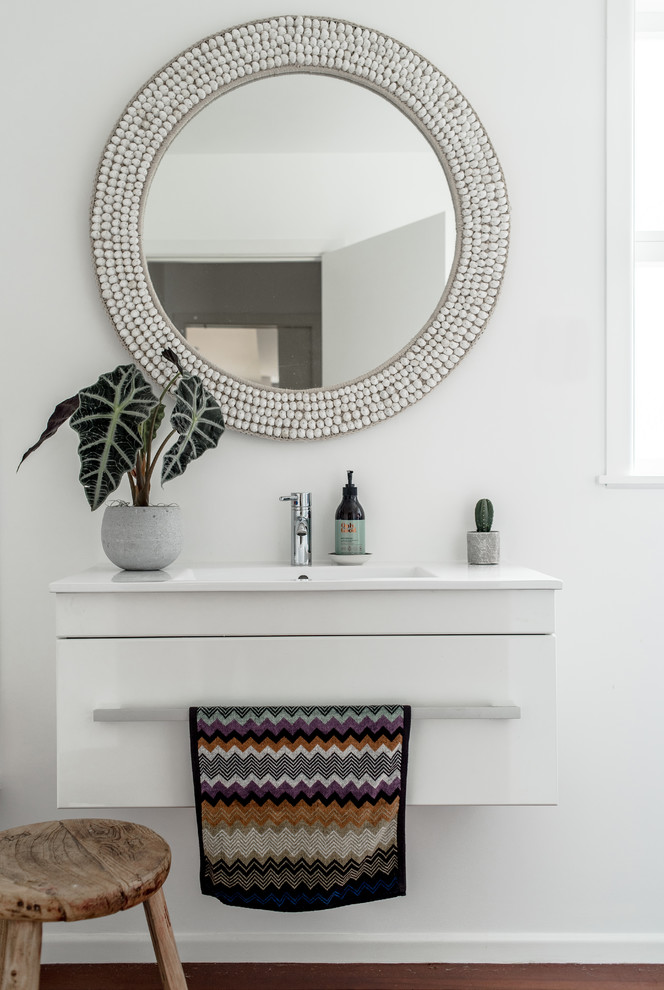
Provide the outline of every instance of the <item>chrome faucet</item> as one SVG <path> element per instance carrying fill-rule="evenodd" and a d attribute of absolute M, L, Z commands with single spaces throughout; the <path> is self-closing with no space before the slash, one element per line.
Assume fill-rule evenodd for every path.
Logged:
<path fill-rule="evenodd" d="M 281 496 L 279 501 L 289 501 L 291 505 L 291 565 L 296 566 L 311 566 L 312 562 L 311 517 L 311 492 L 293 492 L 288 496 Z"/>

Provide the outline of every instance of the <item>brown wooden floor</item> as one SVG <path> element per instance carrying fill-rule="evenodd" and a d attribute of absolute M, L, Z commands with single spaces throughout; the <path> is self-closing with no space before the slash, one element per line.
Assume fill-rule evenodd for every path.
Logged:
<path fill-rule="evenodd" d="M 651 990 L 655 987 L 664 988 L 664 965 L 451 965 L 445 964 L 387 965 L 229 964 L 185 963 L 184 968 L 189 990 L 582 990 L 587 987 L 602 990 Z M 155 966 L 145 964 L 95 965 L 46 965 L 42 967 L 40 990 L 162 990 Z"/>

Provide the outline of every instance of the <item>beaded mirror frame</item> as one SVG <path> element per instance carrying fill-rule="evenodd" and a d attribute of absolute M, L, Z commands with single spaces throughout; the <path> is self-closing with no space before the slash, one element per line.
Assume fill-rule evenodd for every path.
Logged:
<path fill-rule="evenodd" d="M 175 350 L 188 374 L 197 374 L 221 405 L 227 426 L 248 434 L 286 440 L 310 440 L 351 433 L 389 419 L 422 398 L 446 378 L 482 334 L 493 311 L 503 277 L 509 242 L 509 203 L 501 167 L 484 128 L 466 98 L 440 70 L 410 48 L 377 31 L 342 20 L 321 17 L 287 16 L 257 20 L 210 36 L 182 52 L 150 79 L 125 109 L 106 146 L 96 176 L 91 216 L 92 248 L 101 295 L 115 329 L 137 363 L 162 387 L 169 380 L 171 366 L 159 356 L 166 346 Z M 403 349 L 380 366 L 351 381 L 331 387 L 294 391 L 240 380 L 201 358 L 173 326 L 154 293 L 141 245 L 142 218 L 150 180 L 172 137 L 206 104 L 238 86 L 276 73 L 326 73 L 366 87 L 386 98 L 412 120 L 430 142 L 448 179 L 456 211 L 456 250 L 451 272 L 432 318 Z"/>

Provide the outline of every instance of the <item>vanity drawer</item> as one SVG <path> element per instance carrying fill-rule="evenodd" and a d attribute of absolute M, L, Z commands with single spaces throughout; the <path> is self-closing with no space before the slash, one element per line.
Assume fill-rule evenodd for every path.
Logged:
<path fill-rule="evenodd" d="M 341 624 L 345 635 L 411 635 L 548 634 L 554 632 L 554 590 L 542 588 L 476 588 L 469 583 L 465 589 L 412 590 L 321 590 L 315 582 L 279 591 L 145 591 L 133 572 L 120 572 L 120 577 L 129 573 L 133 581 L 118 581 L 119 592 L 57 593 L 56 628 L 58 638 L 78 638 L 117 637 L 119 629 L 124 636 L 152 637 L 157 629 L 163 637 L 201 636 L 290 635 L 314 636 L 337 635 Z"/>
<path fill-rule="evenodd" d="M 542 636 L 417 636 L 227 637 L 60 640 L 57 647 L 58 807 L 97 807 L 187 806 L 193 803 L 187 722 L 183 721 L 94 722 L 94 709 L 137 708 L 185 708 L 190 705 L 223 704 L 407 703 L 415 707 L 514 705 L 521 709 L 520 719 L 413 720 L 406 796 L 409 804 L 553 804 L 557 798 L 555 703 L 555 637 Z"/>

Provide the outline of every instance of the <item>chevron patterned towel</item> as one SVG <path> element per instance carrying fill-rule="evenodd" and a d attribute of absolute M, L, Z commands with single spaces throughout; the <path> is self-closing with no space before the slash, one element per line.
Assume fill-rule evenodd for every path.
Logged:
<path fill-rule="evenodd" d="M 229 905 L 288 912 L 317 910 L 405 895 L 405 793 L 410 714 L 409 706 L 342 706 L 276 707 L 202 707 L 190 709 L 190 732 L 201 863 L 201 890 Z"/>

